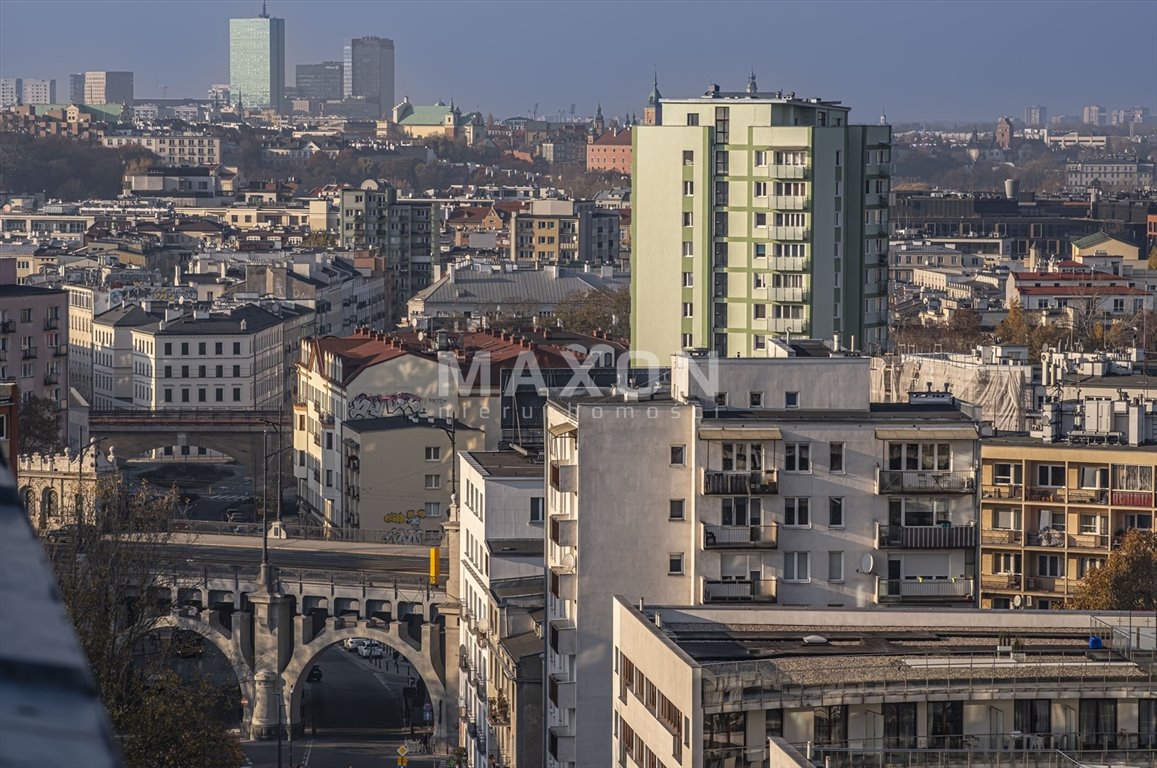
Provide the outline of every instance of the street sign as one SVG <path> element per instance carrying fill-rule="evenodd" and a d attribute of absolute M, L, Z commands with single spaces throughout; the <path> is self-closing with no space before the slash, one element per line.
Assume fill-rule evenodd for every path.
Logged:
<path fill-rule="evenodd" d="M 398 768 L 403 768 L 408 765 L 408 758 L 404 756 L 399 756 L 397 759 L 397 764 Z"/>
<path fill-rule="evenodd" d="M 433 718 L 433 712 L 431 703 L 425 703 L 423 709 L 424 721 L 428 723 L 432 722 Z"/>
<path fill-rule="evenodd" d="M 409 753 L 409 749 L 403 744 L 397 748 L 397 753 L 400 758 L 405 758 Z"/>

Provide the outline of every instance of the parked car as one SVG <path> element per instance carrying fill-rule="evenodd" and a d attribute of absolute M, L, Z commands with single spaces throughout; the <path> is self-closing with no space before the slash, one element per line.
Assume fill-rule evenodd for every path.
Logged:
<path fill-rule="evenodd" d="M 378 641 L 366 640 L 362 645 L 358 647 L 358 654 L 363 658 L 372 658 L 374 655 L 374 651 L 376 648 L 378 652 L 377 656 L 381 656 L 383 647 Z"/>
<path fill-rule="evenodd" d="M 92 526 L 85 524 L 69 523 L 47 532 L 46 537 L 50 543 L 59 544 L 71 543 L 82 537 L 94 534 L 96 529 Z"/>
<path fill-rule="evenodd" d="M 359 647 L 364 644 L 370 642 L 367 638 L 358 638 L 348 638 L 343 641 L 343 646 L 347 651 L 352 652 L 358 651 Z"/>
<path fill-rule="evenodd" d="M 321 667 L 315 663 L 311 668 L 307 676 L 307 682 L 313 683 L 322 681 L 323 675 Z"/>

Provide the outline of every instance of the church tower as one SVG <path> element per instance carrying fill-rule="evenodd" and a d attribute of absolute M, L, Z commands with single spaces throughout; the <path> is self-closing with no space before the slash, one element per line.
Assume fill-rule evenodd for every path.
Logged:
<path fill-rule="evenodd" d="M 661 124 L 661 94 L 659 91 L 656 72 L 654 78 L 652 91 L 650 92 L 644 112 L 643 125 L 657 125 Z"/>

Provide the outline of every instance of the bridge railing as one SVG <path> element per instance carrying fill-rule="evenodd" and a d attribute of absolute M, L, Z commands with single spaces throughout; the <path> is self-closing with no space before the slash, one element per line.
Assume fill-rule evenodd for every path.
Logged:
<path fill-rule="evenodd" d="M 289 421 L 291 413 L 274 409 L 248 410 L 232 410 L 217 408 L 183 408 L 162 410 L 112 409 L 94 410 L 89 412 L 89 424 L 102 424 L 110 422 L 115 426 L 157 423 L 188 422 L 201 422 L 211 424 L 243 424 L 268 423 L 279 424 Z"/>
<path fill-rule="evenodd" d="M 425 546 L 439 546 L 445 534 L 440 531 L 406 530 L 403 537 L 393 531 L 354 529 L 345 530 L 325 528 L 313 525 L 283 524 L 282 527 L 288 539 L 297 539 L 327 541 L 344 541 L 362 543 L 386 543 Z M 262 533 L 262 523 L 232 523 L 217 521 L 183 520 L 175 520 L 172 526 L 174 531 L 254 537 L 260 537 Z"/>
<path fill-rule="evenodd" d="M 276 579 L 283 584 L 351 586 L 378 589 L 395 589 L 401 591 L 425 591 L 428 598 L 431 591 L 444 589 L 447 579 L 445 575 L 439 577 L 437 585 L 432 584 L 428 577 L 411 574 L 395 574 L 378 571 L 357 570 L 355 566 L 343 571 L 275 567 Z M 175 579 L 197 580 L 226 576 L 232 578 L 242 573 L 256 577 L 256 568 L 191 562 L 181 563 L 171 564 L 169 571 Z"/>

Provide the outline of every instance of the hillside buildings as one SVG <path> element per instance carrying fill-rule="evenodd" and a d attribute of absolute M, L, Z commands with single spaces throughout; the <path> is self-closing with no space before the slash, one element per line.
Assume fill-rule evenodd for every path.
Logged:
<path fill-rule="evenodd" d="M 112 148 L 137 145 L 144 148 L 156 155 L 161 164 L 171 166 L 194 165 L 215 165 L 221 162 L 221 138 L 197 132 L 185 131 L 164 132 L 142 131 L 119 131 L 105 134 L 101 139 L 102 145 Z"/>
<path fill-rule="evenodd" d="M 608 397 L 550 398 L 546 410 L 548 618 L 548 766 L 602 766 L 614 763 L 605 735 L 613 729 L 605 685 L 614 663 L 611 644 L 613 596 L 679 605 L 739 604 L 852 608 L 879 605 L 972 605 L 976 587 L 975 471 L 979 460 L 977 425 L 947 393 L 913 393 L 908 403 L 879 406 L 868 401 L 868 359 L 847 355 L 817 342 L 773 343 L 780 358 L 765 360 L 674 357 L 668 395 L 651 384 Z M 630 514 L 620 514 L 626 488 L 630 487 Z"/>
<path fill-rule="evenodd" d="M 862 349 L 875 349 L 886 340 L 888 215 L 891 127 L 850 124 L 849 109 L 837 102 L 798 98 L 793 94 L 759 92 L 753 75 L 745 92 L 723 92 L 715 85 L 701 97 L 659 100 L 655 124 L 634 127 L 632 241 L 634 307 L 632 349 L 648 351 L 662 360 L 681 349 L 706 348 L 723 357 L 767 357 L 770 338 L 787 335 L 826 338 L 838 333 Z"/>
<path fill-rule="evenodd" d="M 283 19 L 269 16 L 263 11 L 259 17 L 229 19 L 229 69 L 230 75 L 229 90 L 234 103 L 253 108 L 280 110 L 283 106 L 285 61 L 285 35 Z"/>

